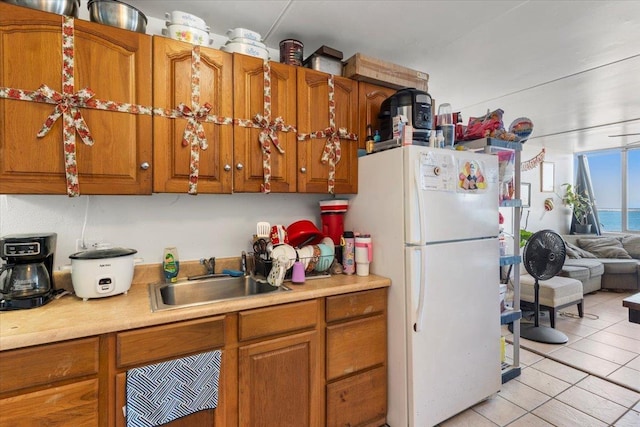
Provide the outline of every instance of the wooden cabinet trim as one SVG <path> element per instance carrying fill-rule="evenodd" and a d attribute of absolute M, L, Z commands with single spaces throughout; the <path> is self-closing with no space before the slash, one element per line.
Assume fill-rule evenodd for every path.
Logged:
<path fill-rule="evenodd" d="M 119 368 L 143 364 L 223 347 L 225 342 L 225 316 L 211 318 L 200 319 L 118 333 L 116 341 L 117 364 Z"/>

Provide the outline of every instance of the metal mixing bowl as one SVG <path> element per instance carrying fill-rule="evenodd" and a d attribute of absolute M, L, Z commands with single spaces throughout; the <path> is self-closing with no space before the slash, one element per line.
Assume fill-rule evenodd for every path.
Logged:
<path fill-rule="evenodd" d="M 88 7 L 91 21 L 142 33 L 145 33 L 146 29 L 147 19 L 145 15 L 137 9 L 125 3 L 119 1 L 105 0 L 89 0 Z"/>
<path fill-rule="evenodd" d="M 12 4 L 54 13 L 62 15 L 72 16 L 77 18 L 78 16 L 80 4 L 80 0 L 0 0 Z"/>

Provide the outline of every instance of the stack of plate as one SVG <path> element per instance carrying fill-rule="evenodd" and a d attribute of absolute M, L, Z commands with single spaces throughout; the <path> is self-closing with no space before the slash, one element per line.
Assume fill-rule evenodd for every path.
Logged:
<path fill-rule="evenodd" d="M 262 41 L 261 35 L 259 33 L 243 28 L 235 28 L 227 31 L 226 35 L 230 38 L 225 45 L 221 47 L 221 50 L 232 53 L 239 53 L 260 58 L 267 61 L 269 56 L 265 45 Z"/>
<path fill-rule="evenodd" d="M 209 35 L 210 28 L 205 24 L 204 20 L 192 14 L 180 11 L 172 11 L 165 14 L 166 19 L 166 28 L 162 30 L 163 34 L 173 39 L 188 42 L 197 45 L 201 45 L 208 46 L 211 41 Z"/>

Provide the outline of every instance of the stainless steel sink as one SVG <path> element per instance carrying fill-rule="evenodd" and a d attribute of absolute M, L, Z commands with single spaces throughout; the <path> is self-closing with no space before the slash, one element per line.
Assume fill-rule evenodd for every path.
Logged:
<path fill-rule="evenodd" d="M 206 278 L 197 280 L 186 280 L 175 283 L 157 283 L 149 285 L 149 289 L 152 311 L 156 311 L 194 306 L 226 300 L 252 297 L 277 292 L 287 291 L 291 289 L 285 286 L 274 287 L 263 280 L 259 280 L 252 276 L 234 277 L 221 277 Z"/>

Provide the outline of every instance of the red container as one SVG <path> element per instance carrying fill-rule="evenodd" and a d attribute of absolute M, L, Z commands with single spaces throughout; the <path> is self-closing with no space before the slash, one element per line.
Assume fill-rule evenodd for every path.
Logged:
<path fill-rule="evenodd" d="M 348 207 L 348 200 L 332 199 L 333 200 L 320 201 L 322 229 L 323 234 L 331 238 L 337 248 L 340 244 L 340 241 L 344 231 L 344 215 L 347 211 Z"/>

